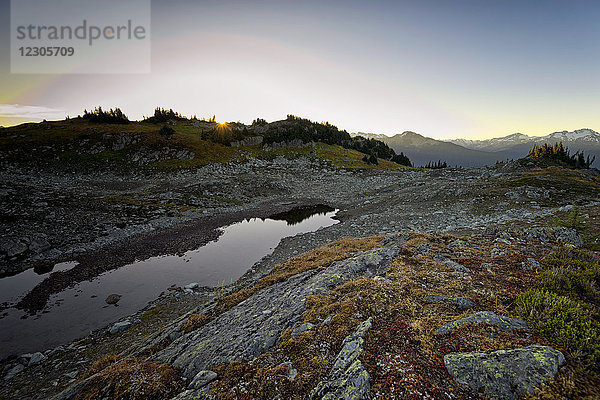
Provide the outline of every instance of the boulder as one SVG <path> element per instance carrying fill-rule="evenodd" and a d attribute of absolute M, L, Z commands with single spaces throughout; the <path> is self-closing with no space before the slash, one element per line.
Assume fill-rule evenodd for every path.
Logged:
<path fill-rule="evenodd" d="M 12 379 L 18 374 L 26 368 L 22 365 L 23 364 L 18 363 L 13 366 L 13 367 L 9 369 L 7 373 L 4 377 L 4 380 L 7 381 Z"/>
<path fill-rule="evenodd" d="M 554 241 L 573 246 L 580 247 L 583 245 L 583 241 L 577 232 L 573 229 L 557 226 L 558 227 L 544 228 L 534 227 L 525 229 L 523 232 L 523 236 L 527 238 L 539 240 L 543 242 L 549 242 Z"/>
<path fill-rule="evenodd" d="M 112 335 L 122 332 L 130 328 L 133 324 L 129 321 L 125 321 L 117 322 L 110 328 L 109 333 Z"/>
<path fill-rule="evenodd" d="M 117 304 L 120 299 L 123 296 L 116 294 L 110 294 L 105 300 L 106 303 L 109 304 Z"/>
<path fill-rule="evenodd" d="M 509 255 L 509 251 L 505 248 L 501 247 L 493 247 L 490 253 L 490 257 L 493 258 L 505 258 Z"/>
<path fill-rule="evenodd" d="M 454 274 L 469 274 L 470 270 L 466 267 L 452 260 L 442 256 L 436 256 L 435 255 L 434 260 L 445 266 L 450 268 L 453 269 Z"/>
<path fill-rule="evenodd" d="M 559 366 L 565 362 L 565 358 L 561 352 L 547 346 L 534 345 L 523 348 L 508 350 L 501 350 L 488 353 L 454 353 L 444 356 L 444 362 L 447 369 L 457 382 L 468 386 L 481 395 L 493 399 L 516 399 L 522 395 L 533 392 L 534 388 L 546 381 L 556 376 Z"/>
<path fill-rule="evenodd" d="M 424 243 L 417 246 L 414 251 L 414 255 L 417 256 L 422 255 L 426 255 L 430 251 L 432 247 L 431 245 L 427 243 Z"/>
<path fill-rule="evenodd" d="M 576 230 L 564 227 L 553 227 L 552 230 L 555 241 L 565 244 L 574 246 L 579 247 L 583 246 L 583 241 L 580 236 Z"/>
<path fill-rule="evenodd" d="M 396 248 L 400 248 L 410 239 L 410 235 L 406 233 L 397 233 L 393 234 L 388 234 L 381 240 L 381 245 L 385 247 Z"/>
<path fill-rule="evenodd" d="M 392 282 L 392 281 L 384 277 L 380 276 L 375 276 L 373 279 L 383 284 L 391 284 Z"/>
<path fill-rule="evenodd" d="M 296 378 L 298 375 L 298 370 L 293 368 L 293 364 L 289 361 L 288 361 L 278 365 L 278 367 L 286 367 L 288 370 L 287 377 L 292 380 Z"/>
<path fill-rule="evenodd" d="M 184 286 L 184 289 L 189 289 L 191 290 L 196 289 L 200 286 L 199 285 L 197 282 L 193 282 Z"/>
<path fill-rule="evenodd" d="M 29 250 L 34 253 L 40 253 L 45 251 L 51 248 L 51 246 L 49 242 L 42 236 L 37 236 L 39 237 L 32 238 L 29 244 Z"/>
<path fill-rule="evenodd" d="M 482 311 L 467 316 L 458 320 L 447 323 L 436 330 L 435 334 L 440 335 L 448 333 L 468 324 L 484 324 L 498 327 L 499 329 L 507 331 L 516 330 L 527 330 L 528 328 L 527 323 L 521 319 L 499 316 L 492 312 L 488 311 Z"/>
<path fill-rule="evenodd" d="M 29 364 L 30 358 L 31 360 L 32 354 L 30 353 L 24 353 L 26 354 L 22 354 L 18 357 L 17 358 L 17 362 L 23 365 L 24 366 L 28 366 Z"/>

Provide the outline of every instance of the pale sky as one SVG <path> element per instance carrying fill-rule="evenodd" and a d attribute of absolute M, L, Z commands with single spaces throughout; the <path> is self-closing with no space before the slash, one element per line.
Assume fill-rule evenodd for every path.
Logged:
<path fill-rule="evenodd" d="M 258 116 L 272 122 L 292 114 L 318 121 L 327 121 L 351 132 L 371 132 L 391 135 L 409 130 L 438 139 L 462 137 L 472 139 L 502 136 L 517 132 L 533 135 L 583 128 L 600 129 L 600 1 L 514 1 L 508 0 L 446 1 L 226 1 L 152 1 L 152 61 L 150 74 L 90 74 L 11 74 L 9 57 L 10 29 L 9 1 L 0 0 L 0 125 L 73 116 L 93 107 L 119 107 L 133 120 L 149 114 L 158 106 L 199 117 L 216 115 L 218 121 L 250 122 Z"/>

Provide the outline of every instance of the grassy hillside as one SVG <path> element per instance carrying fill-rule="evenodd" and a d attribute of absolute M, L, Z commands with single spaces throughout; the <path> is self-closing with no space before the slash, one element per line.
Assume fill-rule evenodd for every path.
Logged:
<path fill-rule="evenodd" d="M 84 119 L 71 119 L 71 120 L 24 124 L 0 129 L 0 150 L 6 160 L 25 164 L 50 165 L 59 167 L 78 166 L 90 168 L 103 167 L 136 167 L 166 169 L 193 168 L 216 162 L 226 162 L 236 159 L 242 161 L 250 156 L 263 159 L 272 159 L 278 156 L 293 158 L 303 155 L 316 157 L 338 167 L 355 168 L 397 169 L 402 167 L 398 164 L 379 159 L 379 165 L 370 165 L 362 161 L 364 154 L 352 149 L 347 149 L 335 144 L 317 143 L 313 146 L 303 147 L 286 147 L 275 150 L 266 149 L 261 145 L 233 147 L 226 142 L 221 143 L 214 137 L 221 132 L 225 136 L 231 134 L 232 139 L 241 136 L 232 132 L 239 128 L 238 124 L 227 125 L 210 122 L 187 120 L 170 121 L 166 124 L 158 124 L 147 122 L 133 122 L 126 124 L 95 123 Z M 168 135 L 159 134 L 162 126 L 168 126 L 175 133 Z"/>

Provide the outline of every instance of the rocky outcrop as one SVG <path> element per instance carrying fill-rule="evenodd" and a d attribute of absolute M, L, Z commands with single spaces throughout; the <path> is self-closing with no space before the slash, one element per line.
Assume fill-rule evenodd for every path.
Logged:
<path fill-rule="evenodd" d="M 231 147 L 250 146 L 263 144 L 263 136 L 254 136 L 252 137 L 248 137 L 242 140 L 238 141 L 233 141 L 230 143 Z"/>
<path fill-rule="evenodd" d="M 270 349 L 276 342 L 284 330 L 292 327 L 299 322 L 304 306 L 306 298 L 311 295 L 324 294 L 347 280 L 363 276 L 369 277 L 385 273 L 398 252 L 396 249 L 380 248 L 359 253 L 351 258 L 334 263 L 327 269 L 320 271 L 309 271 L 295 276 L 286 281 L 275 284 L 258 292 L 249 298 L 200 328 L 178 338 L 163 350 L 156 354 L 154 358 L 170 363 L 181 369 L 184 376 L 190 380 L 200 371 L 209 369 L 214 365 L 231 362 L 235 360 L 252 358 Z"/>
<path fill-rule="evenodd" d="M 475 313 L 463 318 L 445 324 L 436 330 L 435 335 L 442 335 L 460 328 L 461 327 L 468 324 L 483 324 L 495 326 L 502 330 L 508 331 L 515 330 L 527 330 L 528 328 L 527 323 L 521 319 L 499 316 L 492 312 L 488 311 L 484 311 Z"/>
<path fill-rule="evenodd" d="M 536 227 L 528 228 L 523 231 L 523 235 L 527 238 L 539 240 L 543 242 L 557 242 L 578 247 L 583 246 L 583 241 L 576 230 L 564 227 L 556 226 L 558 227 L 542 228 Z"/>
<path fill-rule="evenodd" d="M 444 357 L 444 362 L 447 369 L 457 382 L 468 386 L 478 393 L 492 399 L 515 399 L 522 395 L 532 392 L 536 386 L 547 380 L 552 378 L 557 374 L 559 366 L 565 362 L 565 358 L 561 352 L 547 346 L 533 345 L 521 349 L 501 350 L 488 353 L 457 353 L 449 354 Z"/>
<path fill-rule="evenodd" d="M 369 319 L 359 325 L 354 333 L 347 337 L 343 342 L 342 349 L 339 353 L 335 361 L 332 369 L 326 380 L 320 382 L 311 395 L 312 399 L 331 400 L 336 400 L 340 399 L 347 400 L 355 400 L 366 399 L 370 390 L 369 375 L 359 358 L 363 350 L 364 337 L 367 331 L 371 326 L 371 320 Z"/>
<path fill-rule="evenodd" d="M 51 246 L 47 239 L 47 235 L 42 233 L 32 233 L 28 236 L 18 237 L 4 237 L 0 239 L 0 257 L 8 259 L 15 257 L 21 257 L 27 254 L 37 254 L 42 253 L 50 249 Z"/>

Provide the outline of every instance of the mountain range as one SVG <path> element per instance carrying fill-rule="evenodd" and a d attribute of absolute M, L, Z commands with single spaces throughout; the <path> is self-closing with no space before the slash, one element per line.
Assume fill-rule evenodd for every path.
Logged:
<path fill-rule="evenodd" d="M 555 132 L 545 136 L 529 136 L 521 133 L 517 133 L 502 137 L 483 140 L 453 139 L 445 141 L 429 138 L 414 132 L 408 131 L 390 137 L 382 134 L 364 133 L 356 134 L 363 136 L 380 140 L 384 142 L 398 153 L 402 152 L 410 158 L 414 165 L 419 166 L 440 160 L 445 161 L 451 166 L 474 167 L 488 165 L 509 159 L 516 159 L 525 157 L 534 144 L 541 145 L 545 143 L 552 144 L 561 141 L 572 153 L 583 151 L 585 155 L 596 156 L 595 166 L 600 164 L 600 133 L 590 129 L 580 129 L 571 132 L 567 131 Z"/>

